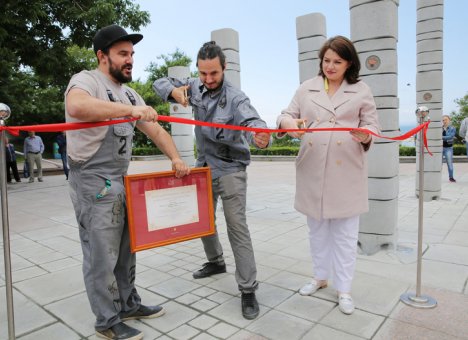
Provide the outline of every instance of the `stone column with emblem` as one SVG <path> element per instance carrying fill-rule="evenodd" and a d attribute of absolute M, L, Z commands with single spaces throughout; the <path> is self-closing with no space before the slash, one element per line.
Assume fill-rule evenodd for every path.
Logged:
<path fill-rule="evenodd" d="M 351 38 L 358 52 L 361 63 L 361 79 L 371 87 L 376 104 L 383 135 L 388 136 L 394 136 L 399 135 L 399 110 L 397 78 L 398 0 L 382 0 L 378 1 L 360 0 L 350 0 L 349 4 L 350 8 Z M 361 250 L 367 254 L 372 254 L 380 250 L 383 245 L 395 245 L 397 221 L 398 215 L 399 171 L 399 142 L 376 138 L 368 154 L 369 212 L 361 215 L 360 223 L 359 242 Z"/>
<path fill-rule="evenodd" d="M 241 88 L 240 73 L 239 41 L 239 37 L 238 32 L 234 30 L 229 28 L 216 30 L 211 32 L 211 40 L 215 41 L 222 49 L 226 57 L 226 68 L 224 74 L 226 79 L 239 89 Z"/>
<path fill-rule="evenodd" d="M 187 165 L 192 167 L 195 165 L 194 146 L 193 125 L 173 123 L 171 126 L 171 134 L 178 151 L 182 159 Z M 190 106 L 185 107 L 177 103 L 170 103 L 170 115 L 176 117 L 188 119 L 193 119 L 192 107 Z M 168 76 L 171 77 L 181 79 L 186 79 L 190 77 L 190 71 L 189 67 L 183 66 L 174 66 L 168 68 Z"/>
<path fill-rule="evenodd" d="M 429 148 L 433 155 L 429 155 L 426 150 L 424 154 L 424 190 L 423 195 L 424 201 L 428 201 L 439 199 L 441 195 L 442 147 L 443 81 L 443 0 L 417 0 L 417 30 L 416 34 L 417 48 L 417 60 L 416 93 L 417 106 L 425 106 L 429 108 L 429 118 L 431 121 L 427 134 L 427 139 Z M 416 196 L 419 196 L 419 175 L 416 175 Z M 419 141 L 418 139 L 416 149 L 418 153 L 416 159 L 419 160 Z M 415 169 L 419 169 L 418 165 Z"/>
<path fill-rule="evenodd" d="M 299 69 L 300 83 L 312 78 L 318 74 L 320 61 L 318 55 L 320 49 L 326 40 L 326 20 L 323 14 L 319 13 L 311 13 L 296 18 L 296 37 L 298 41 L 298 53 Z"/>

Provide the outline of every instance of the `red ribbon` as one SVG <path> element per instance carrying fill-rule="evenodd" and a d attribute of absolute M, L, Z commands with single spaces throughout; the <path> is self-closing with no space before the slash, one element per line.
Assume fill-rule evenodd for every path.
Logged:
<path fill-rule="evenodd" d="M 260 128 L 213 123 L 177 117 L 159 115 L 157 120 L 172 123 L 177 123 L 225 129 L 247 131 L 257 133 L 276 133 L 299 132 L 341 131 L 359 131 L 370 134 L 379 138 L 397 141 L 401 141 L 411 137 L 423 129 L 423 143 L 428 153 L 432 155 L 427 144 L 427 131 L 430 121 L 428 121 L 399 136 L 393 137 L 382 136 L 364 128 L 349 128 L 345 127 L 331 128 L 309 128 L 287 129 L 282 129 Z M 0 131 L 5 130 L 14 135 L 19 135 L 19 131 L 52 132 L 58 132 L 68 130 L 73 130 L 103 126 L 136 121 L 136 117 L 129 119 L 124 119 L 95 122 L 62 123 L 52 124 L 35 125 L 23 126 L 4 126 L 0 127 Z"/>

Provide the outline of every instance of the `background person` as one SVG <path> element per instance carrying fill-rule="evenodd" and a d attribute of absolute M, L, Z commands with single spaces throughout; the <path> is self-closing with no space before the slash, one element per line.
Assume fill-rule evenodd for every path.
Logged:
<path fill-rule="evenodd" d="M 453 175 L 454 174 L 453 159 L 453 144 L 456 133 L 456 129 L 451 124 L 451 118 L 447 115 L 443 115 L 442 139 L 443 141 L 443 158 L 446 161 L 448 170 L 449 180 L 451 182 L 456 182 Z"/>
<path fill-rule="evenodd" d="M 56 137 L 56 141 L 58 145 L 58 151 L 61 157 L 63 168 L 63 170 L 67 180 L 68 180 L 68 176 L 69 172 L 67 157 L 67 149 L 66 134 L 64 130 L 63 132 L 62 132 Z"/>
<path fill-rule="evenodd" d="M 462 139 L 462 140 L 466 147 L 466 153 L 468 157 L 468 117 L 467 117 L 462 120 L 459 131 L 459 135 Z"/>
<path fill-rule="evenodd" d="M 359 224 L 359 215 L 368 211 L 367 158 L 366 153 L 372 142 L 372 136 L 364 132 L 353 131 L 347 132 L 288 133 L 292 138 L 301 138 L 300 150 L 296 162 L 296 187 L 295 208 L 307 216 L 311 252 L 314 265 L 315 277 L 298 291 L 302 295 L 309 295 L 326 286 L 331 278 L 338 293 L 339 309 L 346 314 L 351 314 L 354 310 L 354 303 L 350 294 L 356 259 Z M 293 129 L 303 124 L 310 128 L 349 127 L 365 128 L 376 133 L 380 131 L 374 100 L 369 87 L 359 79 L 360 62 L 353 43 L 345 37 L 338 36 L 327 40 L 319 52 L 320 64 L 319 75 L 302 83 L 296 92 L 287 109 L 283 110 L 277 121 L 278 127 Z"/>
<path fill-rule="evenodd" d="M 228 237 L 232 248 L 236 266 L 235 276 L 241 295 L 242 315 L 248 319 L 255 319 L 259 313 L 259 307 L 255 294 L 258 284 L 256 277 L 257 272 L 252 243 L 246 220 L 246 202 L 247 180 L 246 168 L 250 163 L 250 154 L 249 143 L 263 149 L 270 144 L 270 133 L 246 133 L 241 131 L 195 126 L 197 154 L 196 167 L 209 166 L 211 170 L 214 211 L 216 211 L 217 201 L 221 198 L 226 220 Z M 240 126 L 267 128 L 266 124 L 259 116 L 246 95 L 223 77 L 226 64 L 226 58 L 220 47 L 214 42 L 204 43 L 198 53 L 197 62 L 199 77 L 186 80 L 170 78 L 162 78 L 155 81 L 153 87 L 157 94 L 166 100 L 173 100 L 185 106 L 189 104 L 193 106 L 195 119 L 202 121 Z M 201 269 L 192 274 L 195 279 L 203 278 L 226 271 L 222 248 L 217 232 L 215 235 L 203 237 L 202 240 L 208 261 Z"/>
<path fill-rule="evenodd" d="M 12 181 L 10 170 L 10 168 L 12 172 L 16 182 L 21 182 L 17 166 L 17 162 L 16 157 L 14 145 L 10 143 L 7 137 L 5 137 L 5 150 L 7 181 L 9 183 L 13 182 Z"/>
<path fill-rule="evenodd" d="M 44 145 L 41 137 L 35 135 L 35 131 L 29 131 L 28 134 L 24 141 L 24 156 L 28 164 L 28 168 L 30 176 L 29 179 L 29 183 L 34 182 L 34 163 L 37 168 L 37 173 L 38 181 L 41 182 L 43 181 L 42 170 L 42 155 L 44 151 Z"/>
<path fill-rule="evenodd" d="M 146 306 L 141 304 L 141 299 L 135 287 L 136 257 L 131 253 L 127 217 L 125 213 L 126 200 L 123 176 L 127 173 L 132 150 L 132 141 L 135 123 L 120 123 L 115 125 L 70 131 L 67 131 L 67 148 L 70 170 L 69 175 L 70 193 L 78 222 L 83 255 L 83 272 L 86 289 L 91 308 L 96 317 L 95 329 L 98 337 L 108 339 L 141 339 L 144 333 L 127 325 L 123 321 L 130 319 L 151 318 L 164 314 L 164 309 L 160 306 Z M 124 84 L 132 80 L 134 45 L 144 37 L 140 34 L 129 34 L 119 25 L 111 25 L 103 28 L 96 33 L 92 44 L 98 60 L 98 68 L 91 71 L 83 71 L 73 76 L 65 92 L 66 122 L 94 122 L 129 117 L 139 118 L 135 126 L 143 132 L 170 158 L 177 177 L 185 176 L 190 170 L 180 158 L 171 137 L 157 122 L 157 112 L 151 107 L 146 105 L 140 95 Z"/>

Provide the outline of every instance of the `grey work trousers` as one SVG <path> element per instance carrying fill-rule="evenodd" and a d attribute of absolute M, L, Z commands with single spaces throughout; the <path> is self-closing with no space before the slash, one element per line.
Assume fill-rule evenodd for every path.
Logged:
<path fill-rule="evenodd" d="M 111 186 L 104 197 L 100 198 L 95 197 L 105 185 L 105 178 L 87 171 L 72 168 L 70 179 L 70 193 L 79 226 L 79 231 L 83 255 L 83 268 L 84 280 L 91 308 L 96 317 L 95 329 L 101 331 L 109 328 L 121 321 L 119 314 L 131 314 L 139 308 L 141 300 L 134 286 L 136 258 L 130 251 L 130 244 L 127 220 L 125 214 L 125 190 L 121 178 L 112 178 Z"/>
<path fill-rule="evenodd" d="M 249 293 L 255 291 L 259 285 L 256 279 L 257 272 L 254 254 L 250 235 L 246 221 L 246 206 L 247 174 L 244 170 L 230 174 L 212 180 L 213 199 L 214 211 L 215 213 L 219 196 L 221 199 L 225 216 L 228 236 L 234 256 L 236 266 L 235 277 L 240 291 L 244 293 Z M 223 252 L 217 231 L 214 235 L 203 237 L 202 240 L 208 261 L 213 262 L 224 263 Z"/>
<path fill-rule="evenodd" d="M 28 164 L 30 176 L 29 180 L 34 182 L 34 164 L 36 164 L 37 170 L 37 177 L 42 180 L 43 175 L 42 168 L 42 154 L 40 153 L 35 154 L 35 153 L 28 152 L 26 156 L 26 159 Z"/>

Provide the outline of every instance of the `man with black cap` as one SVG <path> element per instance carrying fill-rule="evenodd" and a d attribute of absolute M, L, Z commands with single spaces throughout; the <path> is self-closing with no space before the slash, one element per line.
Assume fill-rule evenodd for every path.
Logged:
<path fill-rule="evenodd" d="M 114 125 L 77 130 L 67 132 L 70 194 L 74 207 L 78 225 L 83 254 L 83 270 L 85 285 L 92 311 L 96 316 L 95 330 L 98 337 L 106 339 L 140 339 L 144 337 L 142 332 L 123 323 L 124 320 L 157 317 L 165 313 L 161 306 L 143 306 L 135 287 L 135 254 L 131 254 L 127 221 L 125 210 L 125 192 L 123 181 L 130 161 L 134 123 L 120 123 Z M 94 37 L 93 44 L 98 61 L 97 69 L 90 71 L 83 71 L 73 76 L 65 92 L 66 122 L 95 122 L 132 117 L 139 119 L 135 125 L 150 138 L 172 161 L 172 167 L 178 177 L 188 174 L 190 170 L 185 163 L 181 160 L 171 136 L 157 123 L 157 113 L 152 107 L 145 105 L 144 101 L 133 89 L 123 84 L 132 81 L 132 73 L 134 46 L 144 37 L 140 34 L 129 34 L 119 25 L 110 25 L 99 30 Z"/>

